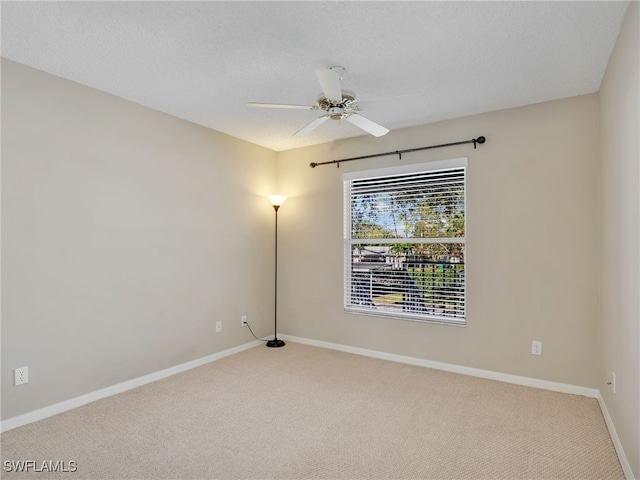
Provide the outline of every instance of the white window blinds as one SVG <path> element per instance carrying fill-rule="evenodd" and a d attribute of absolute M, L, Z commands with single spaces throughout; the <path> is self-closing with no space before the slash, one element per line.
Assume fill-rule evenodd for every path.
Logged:
<path fill-rule="evenodd" d="M 411 171 L 406 167 L 345 175 L 345 311 L 458 324 L 465 324 L 465 188 L 466 158 L 449 161 L 413 166 Z"/>

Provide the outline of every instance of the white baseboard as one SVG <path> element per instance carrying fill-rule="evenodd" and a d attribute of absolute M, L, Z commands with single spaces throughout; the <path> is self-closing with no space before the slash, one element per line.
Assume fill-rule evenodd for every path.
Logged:
<path fill-rule="evenodd" d="M 595 398 L 600 396 L 599 390 L 580 386 L 503 373 L 475 368 L 405 356 L 327 342 L 287 335 L 280 335 L 279 338 L 294 342 L 366 356 L 374 358 L 440 370 L 509 383 L 566 393 L 575 394 Z"/>
<path fill-rule="evenodd" d="M 183 372 L 263 344 L 257 340 L 251 342 L 219 352 L 188 362 L 140 377 L 77 397 L 5 420 L 1 422 L 0 431 L 4 432 L 61 413 L 98 400 L 121 393 L 158 380 Z"/>
<path fill-rule="evenodd" d="M 396 362 L 462 374 L 520 385 L 560 392 L 585 396 L 597 399 L 601 409 L 608 429 L 617 453 L 624 473 L 627 480 L 636 480 L 603 399 L 599 390 L 568 384 L 509 374 L 463 366 L 376 351 L 288 335 L 280 335 L 279 338 L 288 341 L 355 354 Z"/>
<path fill-rule="evenodd" d="M 279 335 L 283 340 L 385 360 L 440 370 L 521 385 L 596 398 L 599 404 L 627 480 L 635 480 L 633 473 L 603 398 L 599 390 L 584 387 L 503 373 L 388 353 L 288 335 Z M 203 365 L 263 344 L 256 339 L 255 341 L 229 349 L 176 366 L 121 383 L 40 409 L 2 421 L 0 431 L 4 432 L 78 407 L 93 402 Z"/>
<path fill-rule="evenodd" d="M 598 401 L 615 448 L 617 453 L 624 473 L 627 480 L 635 480 L 635 478 L 627 458 L 611 417 L 606 406 L 604 399 L 599 391 Z"/>

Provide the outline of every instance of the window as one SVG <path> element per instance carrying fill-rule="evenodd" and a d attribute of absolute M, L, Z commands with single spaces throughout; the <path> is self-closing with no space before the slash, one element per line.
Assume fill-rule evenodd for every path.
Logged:
<path fill-rule="evenodd" d="M 460 325 L 465 325 L 465 178 L 467 159 L 457 159 L 417 165 L 344 174 L 345 262 L 344 311 Z"/>

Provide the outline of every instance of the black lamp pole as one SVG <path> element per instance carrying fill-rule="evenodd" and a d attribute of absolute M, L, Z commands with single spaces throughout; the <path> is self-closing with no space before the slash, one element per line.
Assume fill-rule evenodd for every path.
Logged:
<path fill-rule="evenodd" d="M 275 348 L 285 346 L 285 342 L 277 338 L 277 293 L 278 277 L 277 273 L 278 261 L 278 257 L 277 259 L 278 252 L 277 235 L 278 231 L 277 222 L 279 205 L 274 204 L 273 206 L 275 211 L 275 268 L 274 299 L 274 339 L 267 342 L 265 346 Z"/>

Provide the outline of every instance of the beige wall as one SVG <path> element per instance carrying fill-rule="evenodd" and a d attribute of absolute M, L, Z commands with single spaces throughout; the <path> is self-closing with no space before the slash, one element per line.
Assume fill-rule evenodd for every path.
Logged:
<path fill-rule="evenodd" d="M 381 138 L 365 137 L 278 153 L 278 182 L 280 190 L 291 197 L 280 212 L 281 232 L 281 331 L 292 335 L 409 356 L 588 387 L 598 387 L 599 253 L 599 142 L 598 101 L 595 94 L 490 113 L 420 127 L 394 131 Z M 467 176 L 467 327 L 463 328 L 343 313 L 343 247 L 342 174 L 350 171 L 460 157 L 469 157 Z M 475 150 L 470 145 L 405 154 L 401 162 L 394 156 L 311 169 L 308 163 L 469 139 L 483 134 L 488 142 Z M 543 356 L 532 356 L 531 340 L 543 341 Z"/>
<path fill-rule="evenodd" d="M 598 384 L 612 418 L 635 477 L 640 478 L 640 260 L 639 252 L 640 246 L 640 61 L 640 4 L 632 2 L 610 61 L 600 93 L 602 160 L 602 227 L 601 231 L 602 253 L 602 288 L 601 367 Z M 606 385 L 614 371 L 616 375 L 616 394 L 612 393 Z"/>
<path fill-rule="evenodd" d="M 275 153 L 271 151 L 21 65 L 2 60 L 2 418 L 5 419 L 251 341 L 251 334 L 240 326 L 240 315 L 247 314 L 257 334 L 267 335 L 272 329 L 272 293 L 263 286 L 272 284 L 272 208 L 262 196 L 272 192 L 275 180 Z M 14 388 L 12 370 L 29 365 L 30 383 Z M 223 333 L 215 334 L 215 320 L 223 320 Z"/>
<path fill-rule="evenodd" d="M 640 478 L 639 360 L 640 328 L 639 192 L 638 4 L 633 2 L 599 93 L 395 131 L 377 140 L 369 136 L 276 153 L 9 61 L 2 60 L 2 413 L 5 419 L 251 341 L 238 316 L 246 313 L 260 336 L 271 332 L 273 256 L 273 212 L 262 196 L 276 189 L 291 197 L 279 212 L 280 242 L 279 331 L 312 339 L 601 389 L 636 478 Z M 342 308 L 342 176 L 344 172 L 468 156 L 467 327 L 462 328 L 343 313 Z M 475 150 L 469 145 L 376 159 L 310 169 L 309 163 L 472 138 L 485 134 L 488 142 Z M 12 369 L 29 365 L 31 383 L 13 388 Z M 604 386 L 612 370 L 617 373 L 618 391 L 613 395 Z M 530 355 L 531 339 L 543 341 L 543 356 Z M 223 334 L 214 333 L 215 320 L 224 320 Z"/>

